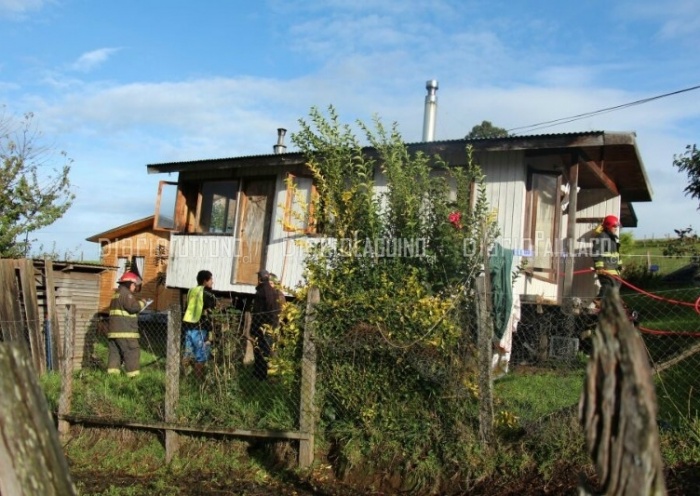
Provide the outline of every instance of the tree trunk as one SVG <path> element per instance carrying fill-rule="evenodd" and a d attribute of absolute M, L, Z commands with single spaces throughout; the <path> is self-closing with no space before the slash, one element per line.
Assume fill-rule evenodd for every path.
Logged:
<path fill-rule="evenodd" d="M 580 419 L 584 429 L 587 447 L 595 465 L 603 494 L 611 496 L 645 496 L 666 494 L 660 450 L 658 429 L 656 421 L 657 404 L 650 366 L 642 339 L 625 314 L 617 289 L 603 301 L 597 329 L 593 337 L 593 352 L 588 366 L 586 379 L 579 407 Z M 582 488 L 580 493 L 585 495 L 587 490 Z"/>
<path fill-rule="evenodd" d="M 24 349 L 11 343 L 0 343 L 0 392 L 0 420 L 0 494 L 10 496 L 36 495 L 57 496 L 69 496 L 77 494 L 70 478 L 68 465 L 59 442 L 57 431 L 49 414 L 49 408 L 43 393 L 37 382 L 30 359 Z"/>

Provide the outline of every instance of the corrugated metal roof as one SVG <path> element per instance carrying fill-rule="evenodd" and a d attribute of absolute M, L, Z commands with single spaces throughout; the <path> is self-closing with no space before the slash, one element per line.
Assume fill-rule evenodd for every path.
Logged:
<path fill-rule="evenodd" d="M 436 140 L 428 142 L 414 142 L 406 143 L 407 146 L 412 147 L 424 145 L 439 145 L 443 144 L 447 145 L 462 142 L 471 143 L 505 142 L 509 141 L 563 137 L 599 136 L 605 134 L 605 131 L 587 131 L 583 132 L 555 133 L 528 135 L 514 135 L 505 137 L 493 138 L 485 138 L 471 139 L 461 138 L 446 140 Z M 301 156 L 301 152 L 289 152 L 280 154 L 257 154 L 236 156 L 207 159 L 201 159 L 182 161 L 155 163 L 147 164 L 147 167 L 157 168 L 164 166 L 176 166 L 201 163 L 211 163 L 229 161 L 233 160 L 242 161 L 249 159 L 259 160 L 277 157 L 283 161 L 283 157 L 297 157 Z"/>

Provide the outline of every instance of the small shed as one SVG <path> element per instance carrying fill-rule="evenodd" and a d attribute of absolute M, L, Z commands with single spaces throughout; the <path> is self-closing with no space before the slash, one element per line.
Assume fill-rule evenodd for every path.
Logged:
<path fill-rule="evenodd" d="M 0 341 L 20 341 L 30 350 L 34 364 L 39 374 L 47 370 L 57 370 L 63 342 L 63 333 L 68 305 L 75 305 L 75 368 L 79 369 L 92 357 L 92 347 L 98 331 L 98 304 L 100 275 L 108 269 L 101 264 L 53 261 L 49 259 L 2 259 L 0 263 L 1 286 L 0 293 Z"/>
<path fill-rule="evenodd" d="M 140 298 L 153 300 L 151 310 L 156 311 L 166 310 L 179 302 L 179 291 L 165 287 L 170 237 L 170 233 L 153 229 L 154 215 L 148 217 L 133 221 L 87 238 L 87 241 L 99 243 L 101 248 L 101 262 L 111 269 L 101 274 L 99 290 L 99 312 L 104 313 L 108 312 L 111 299 L 116 287 L 117 281 L 126 270 L 136 272 L 144 280 L 139 294 Z"/>

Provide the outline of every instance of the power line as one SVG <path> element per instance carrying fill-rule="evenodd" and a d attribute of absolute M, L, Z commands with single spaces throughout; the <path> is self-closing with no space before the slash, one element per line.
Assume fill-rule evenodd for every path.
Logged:
<path fill-rule="evenodd" d="M 532 131 L 567 123 L 586 118 L 591 116 L 598 115 L 646 103 L 663 98 L 700 89 L 700 85 L 696 85 L 691 87 L 663 94 L 615 106 L 576 115 L 538 123 L 530 125 L 512 128 L 507 130 L 509 134 L 514 131 L 523 130 Z"/>

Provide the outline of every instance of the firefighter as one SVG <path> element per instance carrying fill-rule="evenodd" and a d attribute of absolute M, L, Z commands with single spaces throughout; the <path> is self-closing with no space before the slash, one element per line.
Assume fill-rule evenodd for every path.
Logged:
<path fill-rule="evenodd" d="M 140 353 L 138 319 L 138 313 L 147 306 L 148 302 L 137 298 L 134 293 L 141 284 L 141 278 L 133 272 L 127 270 L 118 281 L 118 286 L 111 301 L 109 314 L 108 347 L 108 354 L 107 373 L 112 374 L 119 374 L 122 362 L 125 370 L 127 377 L 134 377 L 140 374 Z"/>
<path fill-rule="evenodd" d="M 619 289 L 621 284 L 619 277 L 622 266 L 620 260 L 618 231 L 620 224 L 618 217 L 611 215 L 607 215 L 604 219 L 601 225 L 597 228 L 592 247 L 592 256 L 594 263 L 594 268 L 600 285 L 600 289 L 597 297 L 598 303 L 611 289 L 615 288 Z"/>

